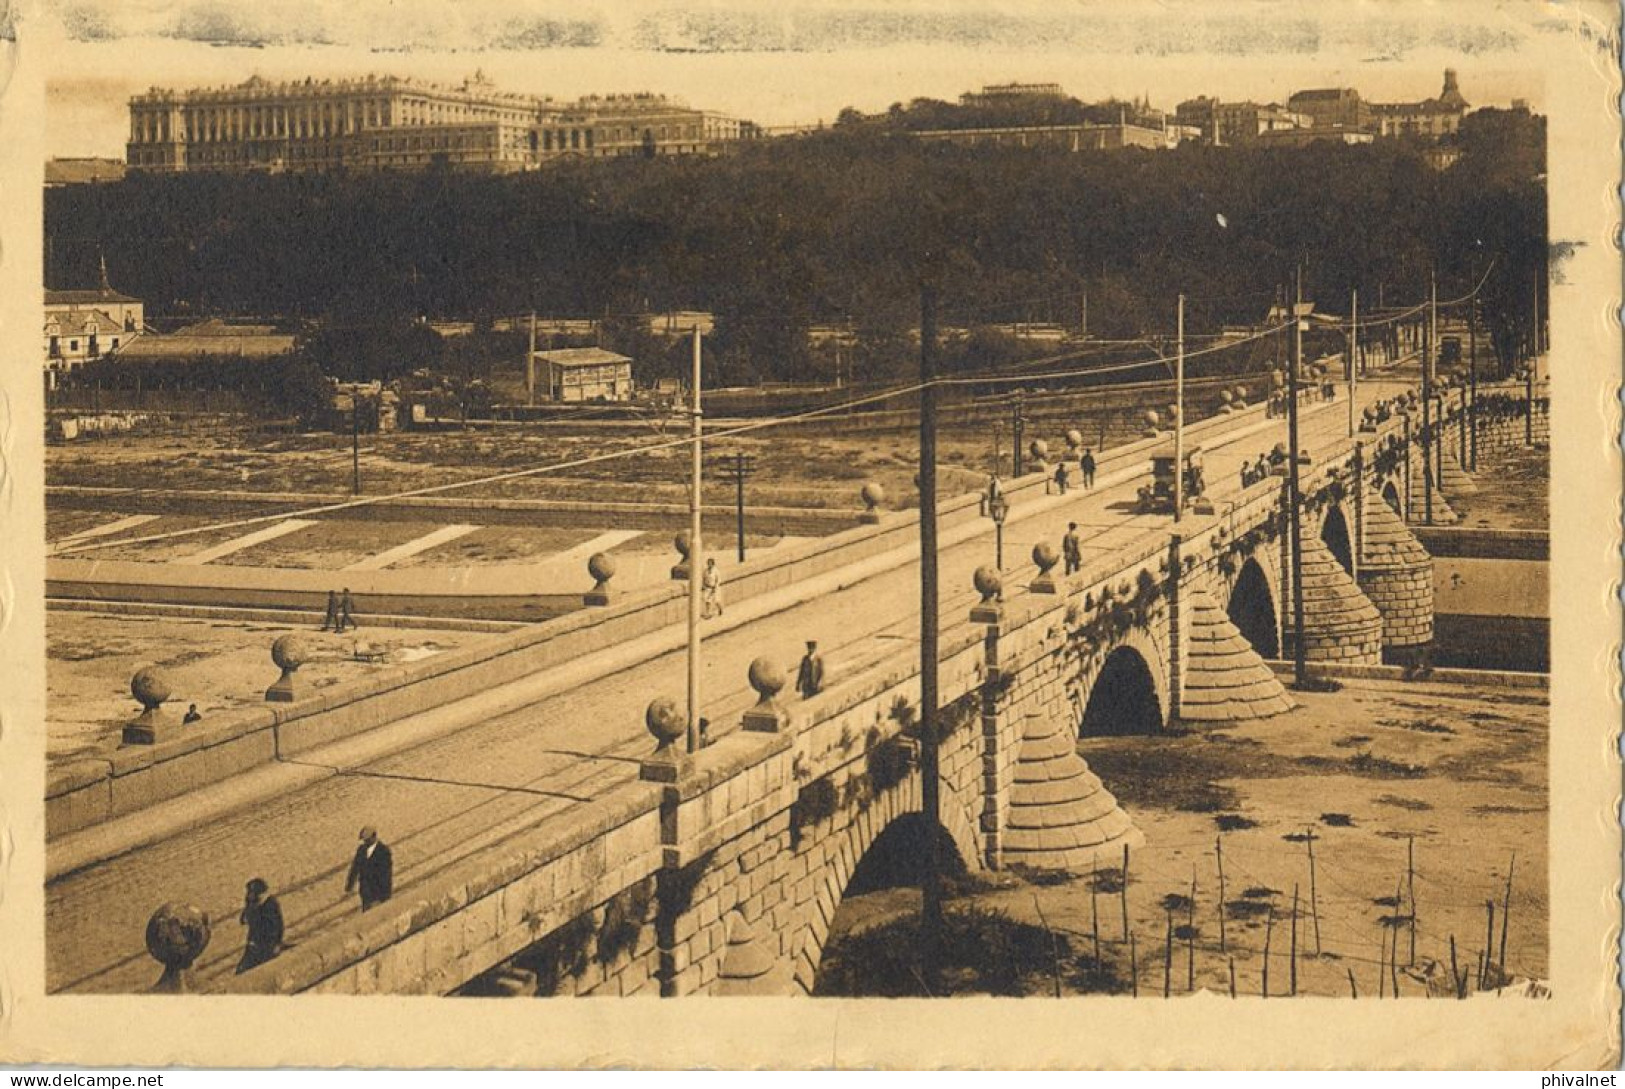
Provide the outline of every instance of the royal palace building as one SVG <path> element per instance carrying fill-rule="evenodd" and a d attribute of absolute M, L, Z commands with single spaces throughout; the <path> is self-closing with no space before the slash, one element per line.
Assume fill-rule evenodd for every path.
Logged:
<path fill-rule="evenodd" d="M 211 171 L 308 171 L 424 168 L 433 165 L 491 172 L 522 171 L 559 158 L 629 155 L 713 155 L 759 131 L 752 124 L 651 94 L 591 96 L 570 103 L 500 92 L 480 74 L 454 88 L 398 77 L 275 83 L 256 77 L 234 87 L 180 91 L 155 88 L 130 100 L 129 169 L 156 172 Z"/>

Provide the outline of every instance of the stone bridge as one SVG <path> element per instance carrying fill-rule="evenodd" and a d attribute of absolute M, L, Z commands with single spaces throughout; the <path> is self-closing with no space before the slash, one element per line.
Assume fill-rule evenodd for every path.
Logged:
<path fill-rule="evenodd" d="M 1303 632 L 1294 629 L 1284 475 L 1270 475 L 1177 524 L 1166 520 L 1062 577 L 1046 544 L 1034 549 L 1033 563 L 1007 571 L 977 570 L 978 602 L 942 631 L 940 666 L 941 828 L 925 828 L 921 815 L 918 650 L 909 640 L 807 700 L 785 700 L 783 664 L 759 657 L 749 669 L 757 700 L 734 729 L 693 754 L 682 751 L 680 716 L 658 698 L 647 716 L 653 751 L 640 760 L 638 776 L 544 824 L 521 828 L 401 896 L 221 985 L 236 992 L 548 994 L 796 994 L 811 991 L 834 915 L 848 889 L 874 867 L 906 863 L 931 836 L 969 869 L 1017 866 L 1079 870 L 1116 860 L 1144 838 L 1075 750 L 1079 735 L 1154 733 L 1175 722 L 1196 727 L 1276 715 L 1294 704 L 1265 659 L 1289 657 L 1300 641 L 1310 663 L 1377 663 L 1417 652 L 1432 639 L 1432 562 L 1406 523 L 1452 517 L 1440 488 L 1426 486 L 1420 418 L 1412 405 L 1322 449 L 1302 468 Z M 1441 397 L 1427 463 L 1449 491 L 1472 487 L 1462 473 L 1461 398 Z M 1510 408 L 1482 425 L 1476 447 L 1525 441 L 1523 418 Z"/>

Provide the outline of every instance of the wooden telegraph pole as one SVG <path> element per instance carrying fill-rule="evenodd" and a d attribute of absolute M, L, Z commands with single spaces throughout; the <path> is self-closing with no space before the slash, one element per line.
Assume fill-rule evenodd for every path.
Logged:
<path fill-rule="evenodd" d="M 938 636 L 939 614 L 936 466 L 936 300 L 934 287 L 925 284 L 921 292 L 921 335 L 920 372 L 921 390 L 919 490 L 920 496 L 919 532 L 921 575 L 920 620 L 921 686 L 920 727 L 923 818 L 928 839 L 922 888 L 922 918 L 928 972 L 939 966 L 943 921 L 941 869 L 938 847 L 938 831 L 941 826 L 937 709 L 938 693 Z"/>

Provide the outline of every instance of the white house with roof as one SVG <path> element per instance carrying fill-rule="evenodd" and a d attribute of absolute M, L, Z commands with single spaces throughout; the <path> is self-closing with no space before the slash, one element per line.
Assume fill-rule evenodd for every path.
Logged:
<path fill-rule="evenodd" d="M 596 347 L 536 351 L 533 355 L 530 375 L 535 376 L 539 370 L 541 395 L 548 399 L 559 402 L 610 401 L 629 401 L 633 394 L 632 362 L 630 358 Z"/>
<path fill-rule="evenodd" d="M 144 332 L 144 305 L 140 300 L 115 291 L 108 284 L 104 265 L 99 288 L 80 290 L 46 290 L 43 333 L 46 369 L 53 371 L 71 370 L 86 362 L 115 354 Z"/>

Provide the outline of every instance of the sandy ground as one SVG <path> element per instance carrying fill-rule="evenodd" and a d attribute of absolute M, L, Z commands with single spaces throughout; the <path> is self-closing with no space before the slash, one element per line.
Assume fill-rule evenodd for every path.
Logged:
<path fill-rule="evenodd" d="M 299 670 L 298 680 L 313 690 L 397 664 L 435 654 L 490 636 L 478 633 L 365 628 L 341 636 L 290 625 L 207 619 L 183 619 L 53 611 L 47 631 L 47 758 L 53 761 L 107 752 L 119 744 L 122 727 L 142 710 L 130 694 L 129 681 L 136 671 L 151 664 L 164 669 L 173 691 L 165 708 L 180 716 L 194 702 L 202 714 L 262 704 L 264 691 L 281 673 L 268 657 L 271 643 L 281 635 L 296 630 L 306 635 L 313 659 Z M 354 651 L 358 640 L 386 652 L 382 662 L 356 661 Z"/>
<path fill-rule="evenodd" d="M 1170 994 L 1203 989 L 1227 994 L 1232 961 L 1239 995 L 1262 993 L 1266 942 L 1269 946 L 1269 994 L 1286 996 L 1292 988 L 1292 902 L 1297 891 L 1297 993 L 1349 997 L 1351 973 L 1361 998 L 1376 997 L 1385 942 L 1398 935 L 1398 967 L 1385 973 L 1404 996 L 1445 995 L 1450 989 L 1450 938 L 1456 938 L 1458 969 L 1473 975 L 1486 938 L 1486 901 L 1494 901 L 1497 958 L 1509 865 L 1514 868 L 1505 966 L 1516 979 L 1547 977 L 1547 705 L 1544 691 L 1359 680 L 1332 694 L 1296 694 L 1303 707 L 1276 719 L 1227 729 L 1152 738 L 1086 739 L 1078 748 L 1148 838 L 1129 858 L 1128 908 L 1140 996 L 1162 994 L 1169 930 L 1173 930 Z M 1063 993 L 1097 990 L 1077 968 L 1092 957 L 1097 911 L 1103 958 L 1124 991 L 1131 987 L 1118 864 L 1095 879 L 1069 875 L 991 875 L 984 889 L 954 903 L 999 909 L 1015 920 L 1051 928 L 1067 945 Z M 850 898 L 839 910 L 835 933 L 859 931 L 915 908 L 914 890 L 892 889 Z M 1223 945 L 1220 940 L 1218 849 L 1221 842 L 1225 872 Z M 1049 993 L 1053 979 L 1028 979 L 1031 993 Z M 1414 889 L 1415 956 L 1411 952 Z M 1316 872 L 1310 877 L 1311 835 Z"/>
<path fill-rule="evenodd" d="M 1549 526 L 1549 451 L 1540 449 L 1513 449 L 1494 452 L 1486 450 L 1480 453 L 1478 471 L 1472 475 L 1478 491 L 1461 499 L 1461 505 L 1465 511 L 1462 525 L 1524 530 L 1546 530 Z"/>
<path fill-rule="evenodd" d="M 46 452 L 49 484 L 158 489 L 223 489 L 347 494 L 353 481 L 348 437 L 324 433 L 273 436 L 227 421 L 193 421 L 160 432 L 138 433 L 98 443 L 52 445 Z M 572 461 L 618 449 L 654 446 L 681 436 L 680 431 L 648 429 L 590 433 L 551 429 L 504 428 L 491 431 L 363 435 L 360 463 L 363 492 L 399 491 Z M 887 489 L 886 507 L 913 506 L 918 434 L 906 427 L 888 435 L 827 438 L 812 434 L 745 436 L 717 441 L 719 450 L 748 452 L 757 468 L 747 485 L 751 502 L 767 505 L 857 510 L 861 484 L 874 479 Z M 477 486 L 456 494 L 486 497 L 682 502 L 687 496 L 688 451 L 676 446 L 580 467 Z M 992 430 L 954 430 L 940 437 L 943 493 L 977 489 L 992 463 Z M 716 478 L 707 483 L 706 502 L 731 502 L 731 485 Z"/>

